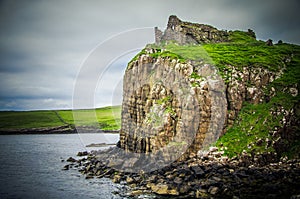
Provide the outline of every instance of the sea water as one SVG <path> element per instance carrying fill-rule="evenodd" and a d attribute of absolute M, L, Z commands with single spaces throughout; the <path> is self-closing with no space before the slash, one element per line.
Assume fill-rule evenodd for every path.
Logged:
<path fill-rule="evenodd" d="M 110 179 L 87 179 L 76 170 L 71 169 L 67 171 L 61 169 L 68 163 L 64 161 L 70 156 L 75 157 L 78 151 L 92 150 L 84 146 L 93 143 L 116 143 L 118 139 L 118 134 L 62 134 L 58 135 L 0 135 L 0 199 L 9 198 L 52 198 L 66 199 L 87 198 L 107 199 L 110 198 L 119 198 L 121 197 L 112 193 L 119 190 L 119 185 L 112 183 Z"/>

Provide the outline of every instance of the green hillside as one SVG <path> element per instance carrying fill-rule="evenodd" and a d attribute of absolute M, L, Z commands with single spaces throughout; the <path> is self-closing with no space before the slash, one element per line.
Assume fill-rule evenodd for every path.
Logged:
<path fill-rule="evenodd" d="M 39 128 L 57 127 L 65 125 L 74 125 L 73 112 L 72 110 L 50 110 L 46 111 L 0 111 L 0 131 L 11 130 Z M 99 127 L 103 130 L 117 130 L 120 128 L 121 106 L 114 106 L 112 107 L 107 107 L 94 109 L 78 110 L 73 111 L 82 116 L 80 121 L 76 121 L 76 126 L 88 126 Z M 95 123 L 92 117 L 89 116 L 96 113 L 97 122 L 99 123 Z"/>

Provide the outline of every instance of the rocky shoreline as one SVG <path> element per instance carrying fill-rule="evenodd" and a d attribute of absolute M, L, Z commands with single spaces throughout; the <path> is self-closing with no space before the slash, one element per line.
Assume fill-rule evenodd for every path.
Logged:
<path fill-rule="evenodd" d="M 69 158 L 64 170 L 71 168 L 77 168 L 87 179 L 96 177 L 101 178 L 105 177 L 112 179 L 113 182 L 122 184 L 126 187 L 126 191 L 121 191 L 115 194 L 134 198 L 143 197 L 146 195 L 156 198 L 233 198 L 300 198 L 300 160 L 288 160 L 284 158 L 277 159 L 275 153 L 268 153 L 252 155 L 244 153 L 239 157 L 230 158 L 223 156 L 223 152 L 212 146 L 208 151 L 199 153 L 196 157 L 187 159 L 184 161 L 176 161 L 161 169 L 147 173 L 142 172 L 138 173 L 133 173 L 111 167 L 112 163 L 109 159 L 118 151 L 117 147 L 112 147 L 105 151 L 82 152 L 78 153 L 79 159 Z"/>
<path fill-rule="evenodd" d="M 76 133 L 76 129 L 73 128 L 68 125 L 63 125 L 65 126 L 51 127 L 31 128 L 17 129 L 1 129 L 0 131 L 0 135 L 5 135 L 22 134 L 69 134 Z"/>
<path fill-rule="evenodd" d="M 93 127 L 83 126 L 85 127 L 76 127 L 76 128 L 71 125 L 63 125 L 65 126 L 49 127 L 34 128 L 14 129 L 0 129 L 0 135 L 4 135 L 23 134 L 65 134 L 84 133 L 106 133 L 115 134 L 120 132 L 117 130 L 103 130 Z"/>
<path fill-rule="evenodd" d="M 88 147 L 104 147 L 116 145 L 117 144 L 111 143 L 92 143 L 85 146 Z"/>

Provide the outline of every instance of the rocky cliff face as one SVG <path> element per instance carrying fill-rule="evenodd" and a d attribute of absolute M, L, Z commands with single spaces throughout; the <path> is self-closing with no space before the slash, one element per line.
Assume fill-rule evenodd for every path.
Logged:
<path fill-rule="evenodd" d="M 226 93 L 228 104 L 227 123 L 227 127 L 232 125 L 241 109 L 242 109 L 243 102 L 248 102 L 254 104 L 265 102 L 268 97 L 264 91 L 266 90 L 266 86 L 273 81 L 281 76 L 282 71 L 276 72 L 268 71 L 270 70 L 257 67 L 255 68 L 243 67 L 242 70 L 238 70 L 233 66 L 231 66 L 230 73 L 231 74 L 227 73 L 226 76 L 230 76 L 230 80 L 227 82 L 226 89 Z"/>
<path fill-rule="evenodd" d="M 144 52 L 138 59 L 130 63 L 124 77 L 124 91 L 122 113 L 122 126 L 120 136 L 120 144 L 123 149 L 140 153 L 156 152 L 169 145 L 178 146 L 175 150 L 186 151 L 190 156 L 194 156 L 200 149 L 217 140 L 218 137 L 225 132 L 225 128 L 232 125 L 242 107 L 243 102 L 259 103 L 265 100 L 265 95 L 264 90 L 267 84 L 279 77 L 281 73 L 272 72 L 265 69 L 257 68 L 251 69 L 244 67 L 241 71 L 237 70 L 232 66 L 230 73 L 231 79 L 225 84 L 223 80 L 218 73 L 215 67 L 204 62 L 190 61 L 181 64 L 180 60 L 168 57 L 161 57 L 155 58 L 150 55 L 157 53 L 157 49 L 148 48 Z"/>
<path fill-rule="evenodd" d="M 239 66 L 226 64 L 226 69 L 219 71 L 213 63 L 201 58 L 193 59 L 185 59 L 179 55 L 171 52 L 162 46 L 148 46 L 129 63 L 124 77 L 123 90 L 122 121 L 120 133 L 120 148 L 135 153 L 156 154 L 160 153 L 166 155 L 168 160 L 195 156 L 200 149 L 204 149 L 226 132 L 235 122 L 245 102 L 253 104 L 267 103 L 275 94 L 277 89 L 267 87 L 276 79 L 281 78 L 292 55 L 280 61 L 282 65 L 279 70 L 271 70 L 258 64 L 247 66 Z M 178 45 L 227 42 L 231 36 L 226 32 L 207 25 L 195 24 L 181 21 L 175 15 L 169 18 L 168 26 L 164 33 L 156 28 L 156 43 L 165 42 L 174 42 Z M 286 112 L 285 117 L 292 114 L 293 116 L 283 120 L 295 124 L 300 122 L 293 114 L 294 108 L 287 110 L 279 106 L 278 109 L 273 110 L 272 114 L 277 115 L 281 108 Z M 284 89 L 294 96 L 298 96 L 298 83 Z M 254 31 L 247 31 L 250 37 L 255 38 Z"/>
<path fill-rule="evenodd" d="M 223 80 L 218 77 L 216 68 L 208 64 L 202 63 L 195 64 L 191 62 L 186 63 L 182 63 L 177 59 L 166 57 L 153 58 L 151 55 L 158 52 L 154 49 L 146 49 L 144 54 L 140 56 L 137 60 L 130 63 L 124 77 L 124 91 L 122 113 L 122 126 L 120 136 L 120 144 L 123 149 L 140 153 L 146 153 L 150 152 L 155 153 L 161 150 L 165 152 L 169 150 L 173 153 L 179 152 L 178 156 L 189 148 L 189 153 L 195 154 L 200 149 L 202 145 L 214 141 L 218 138 L 218 133 L 223 128 L 226 108 L 227 107 Z"/>

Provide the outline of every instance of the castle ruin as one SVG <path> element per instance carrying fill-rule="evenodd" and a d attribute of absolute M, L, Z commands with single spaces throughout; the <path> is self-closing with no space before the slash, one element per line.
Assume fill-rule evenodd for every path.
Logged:
<path fill-rule="evenodd" d="M 177 16 L 171 15 L 169 18 L 166 30 L 163 32 L 156 27 L 155 28 L 155 41 L 157 45 L 162 42 L 173 41 L 181 45 L 190 44 L 212 43 L 224 42 L 228 41 L 228 35 L 227 31 L 219 30 L 209 25 L 186 22 L 181 21 Z"/>

